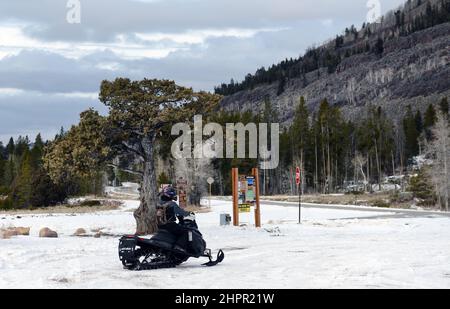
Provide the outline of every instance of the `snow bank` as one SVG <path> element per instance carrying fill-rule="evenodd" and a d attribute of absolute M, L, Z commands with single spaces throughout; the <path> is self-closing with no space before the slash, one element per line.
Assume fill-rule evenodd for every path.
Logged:
<path fill-rule="evenodd" d="M 251 226 L 253 219 L 251 214 L 242 215 L 241 222 L 249 224 L 240 228 L 219 226 L 219 213 L 231 213 L 231 201 L 212 201 L 212 212 L 197 215 L 199 225 L 211 250 L 224 249 L 226 257 L 223 263 L 213 268 L 200 267 L 202 261 L 193 259 L 178 268 L 143 272 L 132 272 L 123 270 L 117 256 L 118 239 L 114 237 L 98 238 L 79 238 L 71 236 L 78 227 L 88 230 L 102 228 L 113 235 L 134 232 L 135 224 L 131 210 L 139 205 L 137 201 L 129 201 L 119 210 L 90 214 L 68 215 L 48 215 L 0 216 L 0 225 L 11 226 L 31 226 L 31 236 L 0 240 L 0 288 L 450 288 L 450 249 L 447 238 L 450 232 L 450 219 L 438 217 L 410 218 L 389 213 L 372 213 L 353 210 L 303 209 L 304 224 L 296 224 L 298 208 L 262 205 L 263 229 L 256 229 Z M 44 225 L 60 233 L 60 239 L 39 239 L 36 232 Z"/>

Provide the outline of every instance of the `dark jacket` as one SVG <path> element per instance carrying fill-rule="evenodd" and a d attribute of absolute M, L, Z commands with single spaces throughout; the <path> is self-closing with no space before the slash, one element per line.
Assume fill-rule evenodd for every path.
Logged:
<path fill-rule="evenodd" d="M 166 210 L 165 209 L 166 218 L 167 222 L 176 222 L 177 220 L 181 222 L 184 218 L 185 217 L 190 215 L 190 213 L 185 211 L 181 208 L 173 201 L 165 202 L 161 201 L 161 206 L 165 208 Z"/>

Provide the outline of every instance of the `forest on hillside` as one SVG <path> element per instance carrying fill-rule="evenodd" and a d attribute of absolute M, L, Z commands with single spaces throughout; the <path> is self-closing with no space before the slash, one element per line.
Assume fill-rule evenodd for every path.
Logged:
<path fill-rule="evenodd" d="M 282 94 L 288 81 L 295 78 L 306 79 L 306 74 L 325 67 L 330 74 L 339 69 L 339 64 L 345 59 L 355 55 L 367 53 L 382 57 L 386 42 L 401 36 L 407 36 L 422 30 L 430 28 L 450 21 L 450 0 L 427 1 L 417 0 L 408 0 L 405 5 L 397 10 L 388 13 L 379 24 L 363 24 L 359 31 L 354 25 L 345 29 L 343 34 L 339 35 L 331 42 L 318 47 L 310 47 L 304 55 L 296 59 L 286 59 L 278 64 L 274 64 L 268 68 L 262 67 L 253 74 L 247 74 L 242 82 L 231 79 L 230 83 L 224 83 L 214 88 L 217 94 L 228 96 L 244 90 L 249 90 L 263 84 L 278 83 L 278 95 Z"/>
<path fill-rule="evenodd" d="M 400 127 L 392 122 L 382 109 L 369 107 L 357 124 L 344 120 L 338 107 L 329 106 L 327 99 L 323 100 L 317 113 L 310 115 L 303 98 L 299 98 L 293 125 L 282 132 L 280 138 L 280 164 L 278 169 L 261 172 L 262 193 L 266 195 L 283 194 L 297 194 L 294 176 L 295 167 L 300 166 L 303 171 L 303 193 L 327 193 L 369 191 L 385 183 L 387 176 L 415 176 L 402 183 L 402 190 L 412 191 L 425 207 L 439 205 L 444 208 L 446 204 L 444 197 L 449 188 L 438 189 L 448 174 L 439 176 L 436 172 L 445 170 L 442 159 L 450 155 L 450 144 L 442 151 L 434 146 L 442 144 L 442 139 L 449 136 L 449 105 L 446 97 L 430 106 L 424 114 L 419 111 L 415 113 L 409 108 Z M 35 208 L 63 203 L 67 197 L 89 194 L 101 194 L 105 185 L 116 185 L 124 181 L 140 181 L 144 163 L 131 155 L 120 155 L 119 149 L 123 143 L 115 144 L 110 134 L 117 134 L 109 126 L 106 118 L 92 109 L 81 114 L 80 123 L 66 132 L 62 131 L 51 141 L 43 142 L 39 134 L 33 143 L 26 137 L 20 137 L 15 141 L 11 138 L 7 145 L 0 144 L 0 208 Z M 260 159 L 193 159 L 175 160 L 170 154 L 170 149 L 175 137 L 170 135 L 170 126 L 164 126 L 156 139 L 154 151 L 159 165 L 157 178 L 158 184 L 171 183 L 175 184 L 178 177 L 182 176 L 190 181 L 190 186 L 195 188 L 194 194 L 200 197 L 207 192 L 206 178 L 212 176 L 217 180 L 213 187 L 213 194 L 231 195 L 231 184 L 230 171 L 232 167 L 239 167 L 243 173 L 258 165 Z M 205 115 L 209 121 L 224 125 L 228 123 L 277 123 L 277 111 L 267 99 L 264 111 L 261 115 L 242 114 L 219 111 Z M 420 166 L 418 170 L 411 170 L 418 155 L 428 158 L 430 163 Z M 126 144 L 131 141 L 128 136 Z"/>
<path fill-rule="evenodd" d="M 92 176 L 84 177 L 67 177 L 58 181 L 51 180 L 48 169 L 44 165 L 44 159 L 45 153 L 51 143 L 56 143 L 65 138 L 66 134 L 62 128 L 61 131 L 52 141 L 43 141 L 39 133 L 33 141 L 30 141 L 29 136 L 19 137 L 15 140 L 11 137 L 9 142 L 5 145 L 0 141 L 0 209 L 29 209 L 57 205 L 65 202 L 68 197 L 73 196 L 80 196 L 90 194 L 102 194 L 103 190 L 103 171 L 94 172 Z"/>

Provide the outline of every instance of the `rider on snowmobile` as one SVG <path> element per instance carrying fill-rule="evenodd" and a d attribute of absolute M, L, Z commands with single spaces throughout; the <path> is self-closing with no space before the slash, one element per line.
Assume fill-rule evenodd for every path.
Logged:
<path fill-rule="evenodd" d="M 223 261 L 224 257 L 224 252 L 220 249 L 216 260 L 213 260 L 210 250 L 206 248 L 206 243 L 201 234 L 195 221 L 195 214 L 186 211 L 179 207 L 175 202 L 177 199 L 177 193 L 175 189 L 171 187 L 167 187 L 159 193 L 160 200 L 157 206 L 157 216 L 159 231 L 150 239 L 145 239 L 135 235 L 127 235 L 122 237 L 119 244 L 119 256 L 124 268 L 132 270 L 145 270 L 176 267 L 187 260 L 192 257 L 198 258 L 203 257 L 209 258 L 209 263 L 202 264 L 206 266 L 214 266 Z"/>
<path fill-rule="evenodd" d="M 159 210 L 163 210 L 165 218 L 160 222 L 160 225 L 164 226 L 168 224 L 177 222 L 180 224 L 184 223 L 184 221 L 195 221 L 195 214 L 191 212 L 188 212 L 179 207 L 175 201 L 177 200 L 177 194 L 176 190 L 172 187 L 168 186 L 161 191 L 159 195 L 160 197 L 160 203 L 158 207 Z"/>

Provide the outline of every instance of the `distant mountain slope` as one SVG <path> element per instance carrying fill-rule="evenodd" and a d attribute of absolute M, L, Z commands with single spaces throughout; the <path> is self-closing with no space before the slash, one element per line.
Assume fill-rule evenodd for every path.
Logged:
<path fill-rule="evenodd" d="M 304 96 L 311 110 L 315 110 L 321 100 L 326 98 L 331 104 L 340 106 L 347 118 L 354 119 L 370 104 L 383 107 L 394 117 L 401 117 L 406 106 L 411 104 L 413 108 L 423 110 L 430 103 L 436 103 L 443 97 L 450 95 L 450 0 L 437 0 L 419 1 L 407 1 L 402 10 L 392 12 L 386 15 L 381 24 L 365 25 L 359 32 L 353 27 L 346 30 L 347 35 L 340 36 L 324 45 L 309 51 L 303 57 L 293 60 L 287 60 L 266 70 L 261 68 L 255 75 L 248 75 L 242 83 L 223 85 L 215 90 L 226 95 L 221 104 L 225 110 L 242 111 L 251 110 L 257 112 L 263 108 L 266 99 L 279 108 L 282 122 L 289 122 L 300 97 Z"/>

